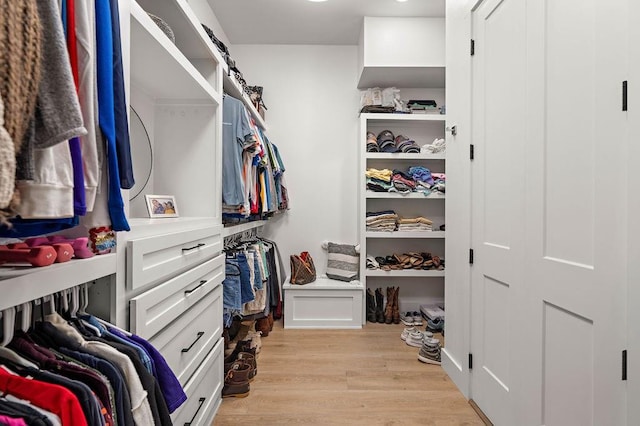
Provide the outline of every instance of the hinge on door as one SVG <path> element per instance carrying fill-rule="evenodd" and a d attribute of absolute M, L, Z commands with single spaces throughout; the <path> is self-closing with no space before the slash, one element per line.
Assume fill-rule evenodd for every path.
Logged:
<path fill-rule="evenodd" d="M 626 80 L 622 82 L 622 111 L 627 111 L 627 105 L 628 87 L 628 83 Z"/>
<path fill-rule="evenodd" d="M 472 264 L 474 263 L 474 251 L 473 249 L 469 249 L 469 263 Z"/>
<path fill-rule="evenodd" d="M 626 349 L 622 351 L 622 380 L 625 381 L 627 380 L 627 351 Z"/>
<path fill-rule="evenodd" d="M 475 41 L 476 40 L 472 39 L 470 41 L 470 55 L 473 56 L 475 55 Z"/>
<path fill-rule="evenodd" d="M 470 160 L 474 160 L 475 154 L 474 149 L 474 145 L 472 144 L 470 144 Z"/>
<path fill-rule="evenodd" d="M 470 352 L 468 355 L 468 368 L 469 370 L 473 369 L 473 356 Z"/>

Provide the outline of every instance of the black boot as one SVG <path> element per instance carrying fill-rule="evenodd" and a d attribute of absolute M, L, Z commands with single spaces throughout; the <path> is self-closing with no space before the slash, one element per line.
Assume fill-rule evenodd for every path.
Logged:
<path fill-rule="evenodd" d="M 366 315 L 367 321 L 372 322 L 376 322 L 376 303 L 375 296 L 371 289 L 367 289 L 366 296 Z"/>
<path fill-rule="evenodd" d="M 384 323 L 385 322 L 384 313 L 384 296 L 381 288 L 377 288 L 375 292 L 376 310 L 375 309 L 376 317 L 376 322 L 380 323 Z"/>

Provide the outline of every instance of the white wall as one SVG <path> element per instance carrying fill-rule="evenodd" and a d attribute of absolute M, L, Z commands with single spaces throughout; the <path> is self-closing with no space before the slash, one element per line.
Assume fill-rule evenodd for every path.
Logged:
<path fill-rule="evenodd" d="M 409 67 L 424 66 L 443 66 L 445 62 L 445 18 L 426 18 L 418 17 L 414 18 L 374 17 L 364 17 L 364 34 L 360 41 L 364 43 L 363 56 L 363 65 L 368 67 L 377 66 Z"/>
<path fill-rule="evenodd" d="M 290 195 L 290 211 L 271 219 L 261 234 L 277 242 L 288 272 L 288 255 L 308 250 L 314 259 L 319 275 L 326 271 L 326 254 L 320 246 L 323 240 L 357 244 L 358 125 L 359 93 L 356 88 L 357 70 L 357 46 L 255 45 L 234 45 L 229 48 L 248 84 L 264 86 L 264 98 L 266 105 L 267 136 L 279 149 L 286 167 L 285 175 Z"/>

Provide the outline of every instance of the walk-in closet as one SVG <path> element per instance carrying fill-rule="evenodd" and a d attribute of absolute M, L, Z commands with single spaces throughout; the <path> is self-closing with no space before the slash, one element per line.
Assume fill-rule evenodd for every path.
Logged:
<path fill-rule="evenodd" d="M 233 0 L 0 0 L 0 425 L 109 426 L 283 424 L 352 425 L 640 425 L 640 338 L 635 325 L 640 308 L 637 180 L 640 130 L 640 53 L 640 3 L 629 0 Z"/>

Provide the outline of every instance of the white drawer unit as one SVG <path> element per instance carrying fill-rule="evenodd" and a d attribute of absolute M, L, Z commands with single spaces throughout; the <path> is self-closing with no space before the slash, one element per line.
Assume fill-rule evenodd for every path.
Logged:
<path fill-rule="evenodd" d="M 180 232 L 162 234 L 150 237 L 134 238 L 127 242 L 127 281 L 130 290 L 140 289 L 148 285 L 175 275 L 180 272 L 193 267 L 221 252 L 223 245 L 221 232 L 222 226 L 216 225 Z"/>
<path fill-rule="evenodd" d="M 214 345 L 222 335 L 222 319 L 223 315 L 222 296 L 223 292 L 222 285 L 218 285 L 214 290 L 206 295 L 191 308 L 156 335 L 149 340 L 162 354 L 182 385 L 185 385 Z"/>
<path fill-rule="evenodd" d="M 222 254 L 195 267 L 130 300 L 130 325 L 132 332 L 144 338 L 149 339 L 171 323 L 180 315 L 188 310 L 222 283 L 224 279 L 224 272 L 225 256 Z"/>
<path fill-rule="evenodd" d="M 293 285 L 289 283 L 289 277 L 283 286 L 285 301 L 284 328 L 323 328 L 327 329 L 336 328 L 361 328 L 363 323 L 363 308 L 364 286 L 360 281 L 345 282 L 334 280 L 324 277 L 318 277 L 315 282 L 304 285 Z"/>
<path fill-rule="evenodd" d="M 174 425 L 204 426 L 211 424 L 214 416 L 221 402 L 221 392 L 224 381 L 223 348 L 223 339 L 221 338 L 214 347 L 188 383 L 183 387 L 188 397 L 187 401 L 177 410 L 171 415 Z"/>

